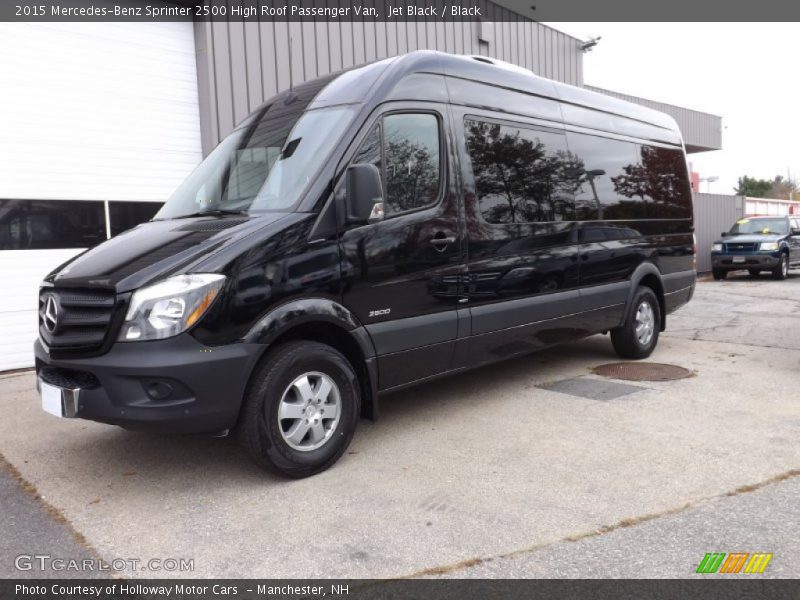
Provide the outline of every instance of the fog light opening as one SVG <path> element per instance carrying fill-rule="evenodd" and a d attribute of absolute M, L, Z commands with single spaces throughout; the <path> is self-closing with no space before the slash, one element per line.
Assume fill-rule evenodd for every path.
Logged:
<path fill-rule="evenodd" d="M 173 388 L 170 384 L 163 382 L 151 382 L 145 386 L 146 392 L 149 397 L 154 400 L 166 400 L 173 394 Z"/>

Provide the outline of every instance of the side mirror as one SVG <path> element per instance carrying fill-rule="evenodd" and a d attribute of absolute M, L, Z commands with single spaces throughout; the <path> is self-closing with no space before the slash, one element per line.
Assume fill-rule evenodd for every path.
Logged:
<path fill-rule="evenodd" d="M 721 235 L 721 237 L 726 237 L 728 234 L 728 232 L 722 232 Z"/>
<path fill-rule="evenodd" d="M 380 173 L 376 166 L 369 164 L 356 164 L 349 167 L 346 174 L 346 207 L 347 221 L 351 223 L 370 223 L 382 220 L 384 215 L 383 208 L 383 193 Z"/>

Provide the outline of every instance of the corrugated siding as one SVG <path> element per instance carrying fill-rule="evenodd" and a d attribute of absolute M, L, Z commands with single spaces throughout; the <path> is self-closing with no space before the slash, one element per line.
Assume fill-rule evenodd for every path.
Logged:
<path fill-rule="evenodd" d="M 579 40 L 536 22 L 520 20 L 516 14 L 503 7 L 481 0 L 479 4 L 487 17 L 487 22 L 444 22 L 440 20 L 411 22 L 320 21 L 243 23 L 239 22 L 196 22 L 195 27 L 203 150 L 206 154 L 239 122 L 266 99 L 289 87 L 290 81 L 295 84 L 352 66 L 421 49 L 432 49 L 456 54 L 485 55 L 525 67 L 542 76 L 578 86 L 582 85 L 582 57 Z M 488 44 L 478 41 L 480 27 L 488 30 L 493 41 Z"/>
<path fill-rule="evenodd" d="M 654 109 L 668 114 L 674 118 L 678 124 L 688 151 L 696 151 L 717 150 L 722 148 L 722 130 L 721 117 L 703 112 L 612 91 L 592 86 L 586 85 L 587 89 Z"/>
<path fill-rule="evenodd" d="M 719 239 L 721 232 L 729 230 L 735 221 L 742 218 L 745 213 L 745 197 L 741 196 L 714 194 L 694 193 L 694 202 L 695 234 L 698 246 L 697 265 L 698 272 L 707 272 L 711 270 L 710 253 L 713 242 Z"/>

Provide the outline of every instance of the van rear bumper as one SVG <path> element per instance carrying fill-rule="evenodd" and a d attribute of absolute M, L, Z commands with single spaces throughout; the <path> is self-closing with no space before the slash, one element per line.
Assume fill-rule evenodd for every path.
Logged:
<path fill-rule="evenodd" d="M 109 352 L 102 356 L 83 359 L 52 360 L 39 339 L 34 344 L 37 377 L 57 387 L 80 390 L 74 413 L 75 417 L 121 426 L 130 429 L 174 433 L 204 433 L 217 432 L 232 427 L 236 422 L 248 378 L 263 349 L 262 345 L 242 343 L 216 347 L 203 346 L 187 333 L 166 340 L 114 344 Z"/>

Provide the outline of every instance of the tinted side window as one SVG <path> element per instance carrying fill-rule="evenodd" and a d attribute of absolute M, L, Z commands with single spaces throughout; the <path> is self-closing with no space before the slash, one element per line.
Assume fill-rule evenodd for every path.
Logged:
<path fill-rule="evenodd" d="M 638 144 L 591 135 L 568 132 L 567 137 L 570 150 L 575 154 L 579 167 L 576 173 L 576 183 L 579 187 L 576 196 L 576 210 L 587 219 L 621 220 L 628 219 L 667 219 L 690 218 L 692 214 L 692 200 L 685 159 L 681 150 Z"/>
<path fill-rule="evenodd" d="M 352 163 L 364 163 L 373 164 L 381 171 L 384 187 L 384 211 L 387 216 L 424 207 L 436 202 L 439 194 L 441 175 L 439 124 L 437 117 L 431 114 L 394 114 L 386 116 L 369 133 L 356 153 Z"/>
<path fill-rule="evenodd" d="M 573 173 L 576 169 L 575 158 L 568 150 L 564 134 L 556 132 L 467 119 L 465 123 L 466 144 L 470 158 L 480 212 L 487 222 L 495 224 L 545 222 L 575 219 L 574 193 L 576 188 Z"/>
<path fill-rule="evenodd" d="M 627 197 L 641 198 L 647 203 L 647 218 L 688 218 L 692 216 L 692 199 L 685 158 L 681 150 L 644 145 L 639 147 L 639 163 L 626 168 L 625 173 L 614 183 L 618 190 Z"/>
<path fill-rule="evenodd" d="M 643 197 L 639 195 L 639 190 L 624 184 L 628 172 L 639 164 L 637 144 L 597 136 L 568 132 L 567 137 L 570 151 L 575 155 L 578 167 L 575 172 L 576 194 L 576 208 L 584 220 L 617 220 L 646 218 L 643 202 Z"/>
<path fill-rule="evenodd" d="M 415 209 L 431 204 L 437 200 L 440 186 L 439 126 L 437 117 L 430 114 L 398 114 L 385 117 L 383 125 L 384 135 L 385 177 L 386 185 L 385 212 L 389 214 Z"/>

